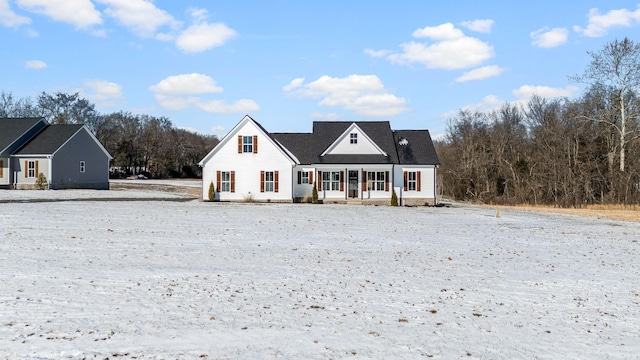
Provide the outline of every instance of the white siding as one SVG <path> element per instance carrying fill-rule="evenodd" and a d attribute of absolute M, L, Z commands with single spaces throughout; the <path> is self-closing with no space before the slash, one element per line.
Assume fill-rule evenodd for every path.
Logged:
<path fill-rule="evenodd" d="M 312 182 L 317 182 L 317 173 L 315 169 L 309 166 L 296 166 L 293 170 L 292 176 L 293 190 L 293 197 L 302 199 L 306 196 L 312 196 L 312 183 L 308 184 L 298 184 L 298 172 L 312 172 Z"/>
<path fill-rule="evenodd" d="M 218 146 L 214 155 L 207 160 L 203 167 L 203 199 L 208 200 L 208 189 L 211 182 L 217 184 L 217 171 L 235 171 L 235 192 L 219 192 L 220 201 L 243 201 L 251 198 L 257 201 L 292 201 L 292 163 L 274 143 L 251 121 L 247 121 L 240 127 L 236 128 L 234 133 L 230 133 Z M 260 192 L 260 171 L 278 171 L 278 192 Z M 258 153 L 238 153 L 238 135 L 247 136 L 257 136 Z"/>
<path fill-rule="evenodd" d="M 435 166 L 431 165 L 426 165 L 422 166 L 416 165 L 412 165 L 409 167 L 395 166 L 395 186 L 400 188 L 403 194 L 398 194 L 400 197 L 409 199 L 412 198 L 426 198 L 428 199 L 435 198 Z M 420 171 L 420 191 L 404 191 L 404 171 Z"/>
<path fill-rule="evenodd" d="M 327 151 L 327 154 L 382 154 L 375 144 L 370 141 L 358 127 L 355 127 L 344 133 L 342 137 Z M 352 145 L 350 135 L 352 133 L 356 134 L 357 138 L 357 143 Z"/>

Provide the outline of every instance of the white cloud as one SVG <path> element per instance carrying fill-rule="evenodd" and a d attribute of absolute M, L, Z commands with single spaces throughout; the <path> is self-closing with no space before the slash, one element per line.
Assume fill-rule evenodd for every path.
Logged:
<path fill-rule="evenodd" d="M 403 52 L 389 55 L 388 58 L 392 62 L 401 64 L 416 63 L 422 64 L 428 68 L 437 69 L 460 69 L 472 67 L 479 65 L 494 56 L 493 48 L 487 44 L 477 39 L 470 37 L 462 37 L 456 39 L 443 41 L 428 45 L 423 43 L 413 42 L 402 44 Z"/>
<path fill-rule="evenodd" d="M 380 50 L 366 49 L 365 48 L 364 53 L 369 55 L 373 57 L 384 57 L 390 53 L 390 51 L 388 50 Z"/>
<path fill-rule="evenodd" d="M 19 15 L 12 11 L 7 0 L 0 0 L 0 24 L 1 24 L 7 27 L 17 27 L 21 25 L 30 24 L 32 19 Z"/>
<path fill-rule="evenodd" d="M 494 21 L 490 19 L 477 19 L 479 20 L 468 21 L 462 22 L 461 25 L 473 31 L 484 33 L 490 33 L 492 27 L 494 23 Z"/>
<path fill-rule="evenodd" d="M 229 104 L 221 100 L 212 100 L 200 102 L 195 106 L 207 112 L 216 113 L 246 113 L 253 112 L 259 110 L 259 106 L 255 101 L 246 99 L 241 99 Z"/>
<path fill-rule="evenodd" d="M 252 100 L 242 99 L 229 104 L 223 101 L 215 99 L 202 99 L 199 95 L 204 94 L 221 93 L 224 88 L 218 86 L 214 80 L 206 75 L 193 73 L 173 76 L 169 76 L 158 83 L 149 87 L 150 90 L 155 93 L 156 99 L 161 106 L 168 109 L 177 110 L 189 108 L 198 108 L 207 112 L 224 113 L 245 113 L 255 111 L 259 109 L 258 104 Z"/>
<path fill-rule="evenodd" d="M 640 23 L 640 4 L 635 11 L 624 9 L 611 10 L 605 14 L 601 14 L 597 8 L 590 9 L 588 16 L 588 23 L 586 27 L 576 26 L 573 27 L 574 31 L 588 37 L 600 37 L 606 35 L 609 28 L 616 27 L 630 27 L 639 23 Z"/>
<path fill-rule="evenodd" d="M 43 61 L 39 60 L 28 60 L 30 61 L 26 61 L 25 66 L 30 69 L 42 69 L 47 68 L 47 64 Z"/>
<path fill-rule="evenodd" d="M 488 59 L 494 56 L 493 47 L 479 39 L 467 36 L 460 30 L 450 23 L 446 23 L 437 26 L 418 29 L 413 32 L 413 36 L 417 38 L 427 38 L 435 41 L 430 43 L 413 41 L 401 44 L 402 51 L 386 53 L 382 50 L 375 50 L 368 49 L 364 52 L 375 57 L 385 56 L 389 61 L 403 65 L 417 63 L 433 69 L 460 69 L 478 66 Z"/>
<path fill-rule="evenodd" d="M 464 33 L 460 30 L 454 27 L 453 23 L 445 23 L 440 25 L 431 27 L 426 27 L 419 29 L 415 30 L 412 35 L 417 38 L 429 38 L 435 40 L 449 40 L 458 39 L 464 37 Z"/>
<path fill-rule="evenodd" d="M 528 101 L 533 95 L 537 95 L 546 98 L 571 97 L 580 89 L 574 86 L 567 86 L 564 88 L 557 88 L 546 86 L 540 86 L 524 85 L 519 88 L 515 90 L 513 90 L 513 94 L 520 100 L 524 100 Z"/>
<path fill-rule="evenodd" d="M 474 80 L 480 80 L 491 77 L 500 75 L 505 69 L 495 65 L 490 65 L 492 66 L 487 66 L 475 69 L 465 73 L 461 76 L 455 79 L 456 82 L 464 82 Z"/>
<path fill-rule="evenodd" d="M 103 80 L 96 79 L 92 80 L 88 80 L 84 82 L 84 87 L 88 89 L 79 89 L 83 96 L 92 101 L 99 107 L 104 108 L 110 108 L 115 107 L 121 104 L 124 97 L 122 93 L 122 88 L 119 84 Z"/>
<path fill-rule="evenodd" d="M 325 75 L 313 82 L 304 85 L 300 79 L 295 79 L 286 87 L 291 90 L 284 90 L 296 96 L 308 98 L 321 99 L 318 106 L 339 107 L 352 111 L 361 116 L 380 117 L 394 116 L 410 110 L 406 107 L 406 100 L 389 93 L 377 76 L 373 75 L 350 75 L 344 78 L 333 78 Z"/>
<path fill-rule="evenodd" d="M 162 80 L 149 88 L 157 94 L 172 95 L 195 94 L 210 93 L 219 93 L 223 91 L 223 88 L 217 86 L 215 81 L 210 77 L 206 75 L 195 73 L 185 74 L 170 76 Z"/>
<path fill-rule="evenodd" d="M 156 7 L 152 2 L 145 0 L 95 0 L 106 5 L 105 14 L 114 18 L 123 25 L 131 30 L 140 37 L 153 37 L 159 28 L 166 26 L 173 28 L 179 27 L 180 23 L 176 20 L 167 12 Z"/>
<path fill-rule="evenodd" d="M 24 9 L 47 16 L 55 20 L 74 25 L 78 29 L 88 28 L 102 23 L 101 14 L 95 8 L 93 4 L 90 0 L 77 0 L 73 1 L 63 0 L 16 0 L 17 4 Z"/>
<path fill-rule="evenodd" d="M 298 78 L 294 79 L 287 85 L 281 89 L 287 92 L 300 87 L 304 82 L 305 78 Z"/>
<path fill-rule="evenodd" d="M 501 100 L 498 96 L 494 95 L 488 95 L 482 98 L 481 103 L 470 105 L 463 107 L 463 110 L 484 111 L 489 111 L 494 110 L 499 108 L 507 102 Z"/>
<path fill-rule="evenodd" d="M 180 34 L 176 40 L 177 47 L 185 52 L 192 53 L 201 52 L 216 47 L 224 45 L 229 40 L 233 38 L 237 35 L 236 31 L 221 23 L 201 23 L 192 25 Z"/>
<path fill-rule="evenodd" d="M 202 8 L 190 8 L 187 10 L 190 15 L 197 22 L 201 22 L 205 21 L 208 17 L 208 12 L 206 9 Z"/>
<path fill-rule="evenodd" d="M 213 126 L 209 129 L 211 133 L 217 136 L 219 137 L 217 138 L 222 138 L 227 132 L 226 128 L 224 126 L 218 125 L 214 125 L 216 126 Z"/>
<path fill-rule="evenodd" d="M 547 27 L 545 27 L 530 33 L 534 45 L 544 48 L 551 48 L 559 46 L 567 42 L 568 36 L 568 30 L 564 28 L 556 28 L 550 29 Z"/>

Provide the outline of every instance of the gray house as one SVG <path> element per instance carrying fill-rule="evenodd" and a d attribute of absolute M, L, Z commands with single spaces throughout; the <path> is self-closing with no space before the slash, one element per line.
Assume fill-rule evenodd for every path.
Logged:
<path fill-rule="evenodd" d="M 70 125 L 50 125 L 42 118 L 25 118 L 21 119 L 9 118 L 0 118 L 0 187 L 7 188 L 27 189 L 34 188 L 39 174 L 44 174 L 49 189 L 83 188 L 96 189 L 109 189 L 108 175 L 109 163 L 112 157 L 86 126 L 78 124 Z"/>

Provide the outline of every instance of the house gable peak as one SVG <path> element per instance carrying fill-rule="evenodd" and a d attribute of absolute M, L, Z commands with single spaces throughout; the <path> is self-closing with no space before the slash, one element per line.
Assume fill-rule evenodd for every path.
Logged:
<path fill-rule="evenodd" d="M 370 137 L 356 122 L 353 122 L 322 152 L 320 156 L 331 155 L 377 155 L 388 156 L 386 152 L 377 144 Z"/>

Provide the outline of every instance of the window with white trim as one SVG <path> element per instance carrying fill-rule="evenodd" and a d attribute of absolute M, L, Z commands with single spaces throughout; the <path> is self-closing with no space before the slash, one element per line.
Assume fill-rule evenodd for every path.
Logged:
<path fill-rule="evenodd" d="M 243 136 L 242 139 L 242 152 L 245 153 L 253 153 L 253 136 Z"/>
<path fill-rule="evenodd" d="M 407 189 L 410 191 L 416 191 L 417 189 L 417 172 L 415 171 L 408 171 L 407 174 Z"/>
<path fill-rule="evenodd" d="M 86 165 L 85 161 L 80 161 L 80 173 L 85 173 L 86 167 Z"/>
<path fill-rule="evenodd" d="M 359 134 L 355 133 L 350 133 L 350 144 L 357 144 L 357 139 L 358 141 L 357 135 Z"/>
<path fill-rule="evenodd" d="M 367 190 L 374 191 L 385 191 L 385 173 L 383 170 L 378 172 L 367 172 Z"/>
<path fill-rule="evenodd" d="M 231 190 L 231 178 L 230 174 L 232 174 L 228 171 L 221 171 L 220 174 L 220 188 L 217 190 L 220 192 L 230 192 Z"/>
<path fill-rule="evenodd" d="M 274 192 L 274 172 L 272 171 L 265 171 L 264 174 L 264 191 L 267 192 Z"/>
<path fill-rule="evenodd" d="M 30 178 L 35 178 L 36 176 L 36 162 L 34 161 L 28 161 L 28 170 L 27 177 Z"/>
<path fill-rule="evenodd" d="M 302 171 L 301 174 L 301 184 L 309 184 L 309 172 L 307 171 Z"/>
<path fill-rule="evenodd" d="M 339 171 L 335 171 L 331 172 L 327 171 L 326 172 L 322 172 L 322 189 L 324 190 L 339 191 L 340 189 L 340 173 Z"/>

